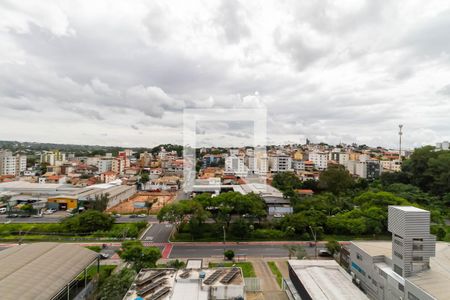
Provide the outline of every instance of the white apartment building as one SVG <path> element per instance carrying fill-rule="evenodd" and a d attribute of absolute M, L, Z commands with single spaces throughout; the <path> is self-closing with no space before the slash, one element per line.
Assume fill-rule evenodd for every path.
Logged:
<path fill-rule="evenodd" d="M 449 141 L 442 141 L 444 142 L 436 143 L 436 149 L 437 151 L 442 150 L 450 150 L 450 145 Z"/>
<path fill-rule="evenodd" d="M 450 247 L 448 243 L 436 242 L 436 237 L 430 234 L 430 212 L 411 206 L 388 206 L 388 229 L 392 234 L 391 242 L 383 241 L 359 241 L 351 242 L 349 249 L 350 270 L 354 281 L 371 299 L 382 300 L 406 299 L 411 300 L 421 300 L 448 299 L 450 280 Z"/>
<path fill-rule="evenodd" d="M 229 174 L 233 174 L 240 177 L 246 177 L 248 174 L 248 169 L 245 165 L 244 163 L 244 159 L 242 157 L 234 156 L 228 156 L 225 160 L 225 173 Z"/>
<path fill-rule="evenodd" d="M 324 152 L 323 152 L 314 151 L 309 153 L 309 160 L 313 162 L 316 169 L 317 168 L 319 170 L 323 170 L 327 169 L 328 160 L 329 156 L 328 153 Z"/>
<path fill-rule="evenodd" d="M 292 171 L 292 158 L 289 156 L 281 154 L 276 154 L 278 155 L 270 156 L 269 159 L 269 165 L 271 172 L 275 173 L 279 172 L 283 172 Z"/>
<path fill-rule="evenodd" d="M 102 158 L 97 161 L 97 165 L 98 171 L 96 171 L 100 174 L 105 172 L 110 171 L 112 170 L 113 160 L 114 159 L 108 158 Z"/>
<path fill-rule="evenodd" d="M 25 155 L 13 155 L 11 151 L 5 150 L 0 150 L 0 175 L 13 175 L 18 176 L 22 171 L 23 173 L 26 169 L 26 165 L 27 159 Z"/>
<path fill-rule="evenodd" d="M 339 159 L 338 163 L 345 166 L 347 162 L 349 159 L 349 154 L 347 153 L 340 153 L 339 158 Z"/>
<path fill-rule="evenodd" d="M 305 171 L 305 161 L 299 160 L 293 160 L 292 163 L 292 167 L 294 170 L 295 171 Z"/>

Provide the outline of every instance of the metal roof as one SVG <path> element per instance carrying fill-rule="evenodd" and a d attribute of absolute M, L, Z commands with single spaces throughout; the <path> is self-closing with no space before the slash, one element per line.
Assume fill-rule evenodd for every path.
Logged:
<path fill-rule="evenodd" d="M 81 246 L 71 244 L 53 243 L 35 243 L 16 246 L 0 252 L 0 291 L 1 299 L 5 300 L 26 299 L 51 299 L 97 258 L 98 254 Z"/>

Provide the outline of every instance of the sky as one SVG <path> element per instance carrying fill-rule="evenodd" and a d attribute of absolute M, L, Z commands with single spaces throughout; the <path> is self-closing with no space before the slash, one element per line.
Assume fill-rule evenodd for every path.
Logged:
<path fill-rule="evenodd" d="M 129 146 L 152 146 L 162 143 L 183 143 L 183 113 L 185 109 L 223 109 L 215 121 L 199 122 L 196 135 L 214 143 L 242 144 L 250 141 L 254 129 L 251 112 L 254 108 L 267 110 L 267 144 L 304 143 L 307 137 L 313 142 L 368 144 L 372 146 L 398 147 L 398 124 L 404 124 L 404 145 L 410 148 L 450 139 L 450 2 L 437 0 L 335 1 L 264 0 L 178 1 L 16 1 L 0 0 L 0 140 Z M 232 121 L 232 109 L 249 109 L 249 121 Z"/>

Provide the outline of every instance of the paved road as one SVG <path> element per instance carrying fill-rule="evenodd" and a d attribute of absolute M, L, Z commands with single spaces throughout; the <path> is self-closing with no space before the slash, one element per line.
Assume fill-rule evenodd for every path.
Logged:
<path fill-rule="evenodd" d="M 45 215 L 41 218 L 36 218 L 32 217 L 26 218 L 6 218 L 6 215 L 0 215 L 0 224 L 7 222 L 14 223 L 59 223 L 62 219 L 66 217 L 66 214 L 52 214 L 50 215 Z M 152 223 L 158 222 L 156 215 L 150 215 L 145 218 L 131 218 L 128 216 L 122 216 L 116 219 L 116 223 L 130 223 L 146 221 Z"/>
<path fill-rule="evenodd" d="M 147 230 L 141 238 L 141 240 L 145 242 L 162 243 L 166 243 L 168 242 L 173 229 L 173 225 L 172 224 L 160 223 L 154 223 L 156 224 L 152 224 L 149 230 Z"/>
<path fill-rule="evenodd" d="M 236 257 L 240 255 L 251 257 L 288 257 L 288 251 L 281 245 L 253 245 L 249 244 L 245 245 L 226 245 L 225 247 L 222 245 L 181 245 L 174 242 L 169 258 L 191 258 L 218 257 L 222 257 L 225 250 L 234 250 Z M 305 247 L 308 256 L 314 256 L 314 248 Z"/>

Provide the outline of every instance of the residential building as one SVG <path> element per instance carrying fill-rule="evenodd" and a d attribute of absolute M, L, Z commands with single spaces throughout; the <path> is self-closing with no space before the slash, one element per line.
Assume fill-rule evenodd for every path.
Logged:
<path fill-rule="evenodd" d="M 114 159 L 112 158 L 102 158 L 97 161 L 97 165 L 98 171 L 96 171 L 100 174 L 109 171 L 113 170 L 112 169 Z"/>
<path fill-rule="evenodd" d="M 399 159 L 396 159 L 392 160 L 380 160 L 380 165 L 382 169 L 382 171 L 387 171 L 400 172 L 401 170 L 401 162 Z"/>
<path fill-rule="evenodd" d="M 295 171 L 305 171 L 305 161 L 299 160 L 293 160 L 292 163 L 292 169 Z"/>
<path fill-rule="evenodd" d="M 316 169 L 320 170 L 324 170 L 327 169 L 329 155 L 327 154 L 329 153 L 323 152 L 314 151 L 309 153 L 309 160 L 313 162 Z"/>
<path fill-rule="evenodd" d="M 380 163 L 378 160 L 368 159 L 369 160 L 360 161 L 356 163 L 356 165 L 355 174 L 362 178 L 370 180 L 373 180 L 379 178 L 381 174 L 381 170 Z"/>
<path fill-rule="evenodd" d="M 248 168 L 245 166 L 243 158 L 238 156 L 228 156 L 225 160 L 225 174 L 233 174 L 240 177 L 246 177 L 248 174 Z"/>
<path fill-rule="evenodd" d="M 444 150 L 450 150 L 450 142 L 448 141 L 443 141 L 445 142 L 436 143 L 436 149 L 437 151 Z"/>
<path fill-rule="evenodd" d="M 349 154 L 347 153 L 340 153 L 338 163 L 345 166 L 347 161 L 349 160 Z"/>
<path fill-rule="evenodd" d="M 388 300 L 399 299 L 418 300 L 447 299 L 450 281 L 450 244 L 441 242 L 436 243 L 436 237 L 430 234 L 430 212 L 425 210 L 410 206 L 388 206 L 388 229 L 392 234 L 391 242 L 381 241 L 356 241 L 349 244 L 351 274 L 356 284 L 372 299 Z"/>
<path fill-rule="evenodd" d="M 276 154 L 274 155 L 269 157 L 269 161 L 270 171 L 274 173 L 292 171 L 292 159 L 290 156 L 282 154 Z"/>
<path fill-rule="evenodd" d="M 24 155 L 16 154 L 18 155 L 13 155 L 11 151 L 5 150 L 0 150 L 0 175 L 11 175 L 18 176 L 26 170 L 27 157 Z"/>
<path fill-rule="evenodd" d="M 59 165 L 63 164 L 66 160 L 66 154 L 57 150 L 53 150 L 55 151 L 45 151 L 41 154 L 40 158 L 40 162 L 42 163 L 46 163 L 50 165 Z"/>
<path fill-rule="evenodd" d="M 294 152 L 293 155 L 293 160 L 295 160 L 300 161 L 304 159 L 304 155 L 303 151 L 299 150 L 298 150 Z"/>

